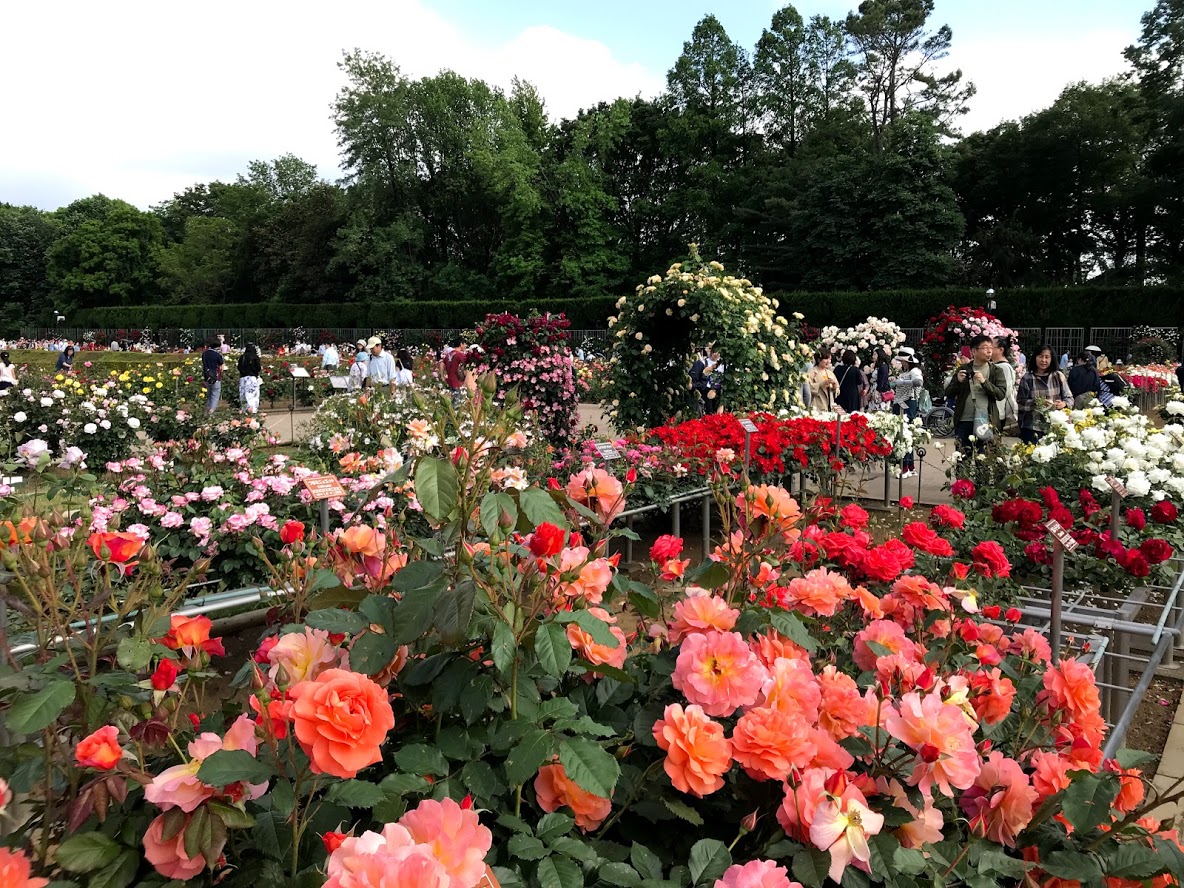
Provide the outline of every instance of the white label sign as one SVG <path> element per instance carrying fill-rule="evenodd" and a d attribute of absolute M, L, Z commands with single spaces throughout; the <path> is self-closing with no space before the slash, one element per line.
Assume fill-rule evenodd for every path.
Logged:
<path fill-rule="evenodd" d="M 745 418 L 738 421 L 740 425 L 747 433 L 754 434 L 758 432 L 757 426 L 749 419 Z"/>
<path fill-rule="evenodd" d="M 600 456 L 606 460 L 611 460 L 620 458 L 621 454 L 611 442 L 597 442 L 595 446 Z"/>

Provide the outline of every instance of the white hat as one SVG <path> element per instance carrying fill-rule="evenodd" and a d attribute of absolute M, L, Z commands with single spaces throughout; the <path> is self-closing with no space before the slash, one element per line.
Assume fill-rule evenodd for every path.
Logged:
<path fill-rule="evenodd" d="M 365 346 L 368 348 L 372 348 L 376 346 L 381 346 L 381 340 L 378 336 L 373 336 L 368 339 Z"/>
<path fill-rule="evenodd" d="M 897 350 L 896 357 L 903 358 L 915 359 L 915 350 L 910 347 L 899 347 Z"/>
<path fill-rule="evenodd" d="M 366 345 L 366 340 L 364 339 L 359 339 L 356 344 L 360 347 L 365 347 Z"/>
<path fill-rule="evenodd" d="M 1100 347 L 1095 345 L 1090 345 L 1085 348 L 1085 351 L 1089 352 L 1093 352 L 1100 353 L 1102 351 Z"/>

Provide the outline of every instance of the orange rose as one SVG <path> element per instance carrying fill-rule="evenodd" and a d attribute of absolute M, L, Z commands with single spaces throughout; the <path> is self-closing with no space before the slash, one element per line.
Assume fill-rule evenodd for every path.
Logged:
<path fill-rule="evenodd" d="M 732 745 L 735 759 L 753 779 L 785 781 L 793 769 L 801 770 L 809 766 L 817 753 L 817 748 L 812 739 L 810 726 L 805 720 L 770 708 L 753 708 L 740 718 L 733 732 Z"/>
<path fill-rule="evenodd" d="M 19 524 L 14 525 L 12 521 L 5 521 L 0 524 L 0 544 L 11 546 L 19 544 L 27 544 L 32 542 L 32 535 L 37 526 L 37 518 L 27 517 L 20 520 Z"/>
<path fill-rule="evenodd" d="M 385 538 L 372 527 L 365 525 L 354 525 L 341 532 L 338 537 L 338 542 L 350 553 L 373 557 L 378 556 L 385 547 Z"/>
<path fill-rule="evenodd" d="M 192 657 L 198 649 L 212 655 L 224 655 L 225 651 L 220 638 L 211 640 L 212 621 L 206 616 L 189 617 L 182 615 L 172 615 L 170 623 L 170 630 L 160 639 L 161 643 L 173 650 L 180 650 Z"/>
<path fill-rule="evenodd" d="M 653 725 L 653 735 L 659 747 L 667 752 L 664 767 L 674 786 L 681 791 L 702 797 L 718 790 L 725 784 L 722 777 L 732 767 L 731 747 L 720 724 L 708 718 L 700 706 L 692 704 L 683 709 L 682 705 L 672 704 L 665 707 L 664 718 Z"/>
<path fill-rule="evenodd" d="M 569 778 L 563 766 L 557 763 L 541 767 L 534 783 L 534 787 L 539 806 L 548 813 L 554 813 L 561 805 L 572 809 L 577 826 L 585 833 L 598 828 L 611 811 L 611 801 L 583 790 Z"/>
<path fill-rule="evenodd" d="M 139 553 L 144 545 L 144 540 L 136 534 L 124 532 L 93 533 L 88 540 L 88 544 L 95 553 L 96 558 L 116 564 L 125 564 Z M 107 553 L 105 558 L 103 553 L 105 549 Z"/>
<path fill-rule="evenodd" d="M 295 735 L 309 758 L 314 773 L 325 773 L 348 779 L 355 777 L 360 770 L 381 760 L 380 747 L 394 724 L 393 711 L 385 691 L 367 676 L 340 669 L 331 669 L 323 672 L 314 680 L 301 682 L 290 689 L 289 694 L 293 701 L 292 714 Z"/>
<path fill-rule="evenodd" d="M 118 729 L 113 726 L 106 726 L 97 730 L 78 743 L 75 750 L 75 759 L 81 767 L 91 767 L 101 770 L 112 770 L 122 758 L 123 751 L 118 742 Z"/>

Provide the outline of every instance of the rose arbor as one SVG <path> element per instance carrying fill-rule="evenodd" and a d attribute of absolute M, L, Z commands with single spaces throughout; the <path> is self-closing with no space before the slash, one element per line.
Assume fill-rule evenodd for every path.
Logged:
<path fill-rule="evenodd" d="M 693 244 L 688 261 L 671 265 L 664 277 L 656 275 L 617 303 L 619 314 L 608 321 L 615 334 L 612 352 L 612 379 L 608 389 L 612 419 L 618 429 L 660 425 L 688 405 L 688 372 L 694 351 L 706 343 L 715 343 L 724 366 L 722 400 L 728 411 L 775 410 L 800 404 L 801 365 L 809 358 L 809 349 L 800 342 L 798 320 L 777 315 L 778 302 L 766 296 L 748 280 L 726 275 L 720 262 L 704 263 Z"/>

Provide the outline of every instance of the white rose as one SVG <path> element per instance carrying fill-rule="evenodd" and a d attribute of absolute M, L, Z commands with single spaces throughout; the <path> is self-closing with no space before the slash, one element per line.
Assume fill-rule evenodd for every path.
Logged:
<path fill-rule="evenodd" d="M 96 434 L 97 430 L 97 427 L 95 423 L 86 423 L 83 428 L 84 433 L 91 435 Z"/>
<path fill-rule="evenodd" d="M 19 411 L 13 415 L 14 421 L 18 423 L 24 423 L 27 419 L 27 415 L 23 412 Z"/>
<path fill-rule="evenodd" d="M 54 403 L 52 398 L 48 397 L 42 397 L 40 400 L 40 405 L 43 407 L 51 407 Z"/>
<path fill-rule="evenodd" d="M 127 422 L 128 426 L 133 429 L 138 429 L 140 426 L 140 420 L 135 417 L 128 417 Z"/>

